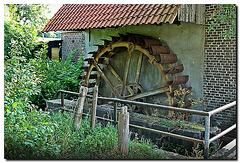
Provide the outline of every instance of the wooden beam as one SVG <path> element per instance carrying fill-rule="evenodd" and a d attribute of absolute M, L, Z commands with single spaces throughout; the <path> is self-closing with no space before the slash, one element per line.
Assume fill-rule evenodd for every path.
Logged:
<path fill-rule="evenodd" d="M 91 114 L 90 127 L 92 130 L 93 131 L 95 127 L 96 113 L 97 104 L 98 92 L 98 87 L 99 86 L 95 85 L 93 93 L 92 105 L 91 110 Z"/>
<path fill-rule="evenodd" d="M 143 58 L 143 54 L 142 52 L 139 56 L 137 68 L 135 82 L 136 83 L 138 84 L 139 82 L 141 71 L 142 62 Z"/>
<path fill-rule="evenodd" d="M 149 91 L 142 93 L 137 94 L 127 98 L 125 99 L 130 100 L 134 100 L 140 98 L 147 97 L 145 96 L 150 96 L 162 93 L 167 92 L 169 91 L 169 87 L 162 87 L 160 88 L 159 88 Z"/>
<path fill-rule="evenodd" d="M 82 114 L 83 112 L 84 102 L 87 94 L 88 88 L 83 86 L 81 86 L 79 90 L 79 97 L 77 101 L 76 111 L 74 115 L 74 129 L 80 129 L 81 125 Z"/>
<path fill-rule="evenodd" d="M 121 78 L 110 64 L 109 63 L 107 67 L 116 78 L 120 83 L 121 84 L 123 84 L 123 82 Z"/>
<path fill-rule="evenodd" d="M 122 95 L 123 96 L 125 96 L 126 92 L 126 88 L 128 77 L 130 65 L 131 59 L 131 54 L 132 50 L 131 52 L 129 49 L 128 54 L 126 61 L 124 73 L 123 80 Z"/>
<path fill-rule="evenodd" d="M 121 154 L 128 155 L 129 151 L 128 145 L 129 147 L 129 141 L 128 143 L 129 139 L 129 112 L 127 112 L 127 106 L 125 106 L 121 108 L 121 111 L 119 115 L 118 130 L 118 148 L 121 153 Z"/>

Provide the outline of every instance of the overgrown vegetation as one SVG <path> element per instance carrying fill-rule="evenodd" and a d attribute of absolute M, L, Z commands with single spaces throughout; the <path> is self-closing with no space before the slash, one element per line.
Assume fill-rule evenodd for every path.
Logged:
<path fill-rule="evenodd" d="M 176 120 L 171 119 L 170 117 L 161 115 L 155 116 L 149 116 L 138 114 L 131 113 L 131 116 L 138 118 L 143 119 L 149 122 L 156 123 L 170 127 L 173 127 L 177 129 L 188 129 L 203 130 L 205 129 L 203 125 L 202 124 L 194 123 L 187 121 L 178 119 Z"/>
<path fill-rule="evenodd" d="M 79 80 L 78 77 L 81 73 L 80 68 L 82 63 L 80 58 L 78 62 L 71 62 L 71 53 L 66 61 L 60 61 L 48 59 L 40 54 L 33 58 L 28 60 L 23 56 L 19 56 L 13 55 L 12 59 L 7 59 L 5 62 L 5 71 L 4 75 L 5 81 L 5 101 L 6 107 L 11 106 L 14 102 L 18 104 L 18 108 L 21 104 L 26 105 L 25 107 L 29 108 L 30 104 L 34 108 L 38 107 L 44 110 L 46 106 L 46 100 L 50 99 L 55 98 L 56 92 L 60 89 L 68 90 L 77 92 Z M 11 45 L 11 53 L 15 53 L 15 46 Z"/>
<path fill-rule="evenodd" d="M 40 108 L 44 109 L 46 106 L 46 101 L 55 98 L 57 91 L 61 89 L 63 90 L 67 90 L 75 92 L 78 92 L 78 85 L 80 81 L 78 78 L 81 73 L 82 60 L 83 59 L 79 58 L 78 62 L 76 62 L 72 61 L 72 55 L 79 49 L 77 48 L 69 54 L 66 60 L 62 61 L 46 59 L 46 58 L 39 60 L 36 64 L 35 62 L 36 69 L 36 73 L 42 81 L 39 84 L 40 90 L 41 90 L 39 94 L 32 96 L 31 99 L 36 106 L 37 104 Z"/>
<path fill-rule="evenodd" d="M 42 44 L 37 41 L 37 33 L 42 29 L 43 25 L 47 23 L 47 18 L 44 14 L 45 11 L 48 10 L 47 5 L 39 4 L 30 5 L 26 4 L 8 4 L 4 6 L 5 10 L 4 15 L 4 54 L 5 60 L 10 58 L 14 56 L 24 56 L 27 60 L 31 58 L 35 58 L 35 53 L 36 55 L 39 49 L 38 46 Z M 12 46 L 17 50 L 13 53 L 12 52 Z"/>
<path fill-rule="evenodd" d="M 88 118 L 82 121 L 82 126 L 80 130 L 73 130 L 73 115 L 66 113 L 55 113 L 51 115 L 43 110 L 45 106 L 45 101 L 54 97 L 57 90 L 62 89 L 78 92 L 78 87 L 81 63 L 81 57 L 78 62 L 73 62 L 71 55 L 79 49 L 76 49 L 70 54 L 68 60 L 62 61 L 48 60 L 44 54 L 46 54 L 47 45 L 43 44 L 39 45 L 37 41 L 37 32 L 39 27 L 44 24 L 43 12 L 47 6 L 41 5 L 12 4 L 8 5 L 8 14 L 5 14 L 4 25 L 4 92 L 4 151 L 5 159 L 162 159 L 163 157 L 160 153 L 156 153 L 154 147 L 149 141 L 143 140 L 136 140 L 130 141 L 130 152 L 128 156 L 122 155 L 117 151 L 117 140 L 118 140 L 116 127 L 109 124 L 106 128 L 98 124 L 93 132 L 90 128 L 90 124 Z"/>
<path fill-rule="evenodd" d="M 225 24 L 229 25 L 229 29 L 225 31 L 222 34 L 222 35 L 224 38 L 225 39 L 231 39 L 231 37 L 236 36 L 237 29 L 236 22 L 236 5 L 234 4 L 217 4 L 212 6 L 216 8 L 215 12 L 211 13 L 210 17 L 209 18 L 209 26 L 208 31 L 210 32 L 211 30 L 215 31 L 219 28 L 220 24 Z"/>
<path fill-rule="evenodd" d="M 73 126 L 72 114 L 58 112 L 51 116 L 49 114 L 38 111 L 24 112 L 11 111 L 7 109 L 5 115 L 5 130 L 4 128 L 5 135 L 4 139 L 5 149 L 5 158 L 8 159 L 163 159 L 162 153 L 154 152 L 156 150 L 149 141 L 143 139 L 139 141 L 136 139 L 129 143 L 130 150 L 128 156 L 122 155 L 118 152 L 117 148 L 118 136 L 116 127 L 109 123 L 106 127 L 102 127 L 98 122 L 94 131 L 91 130 L 90 123 L 88 118 L 82 121 L 82 126 L 80 130 L 75 131 L 72 126 Z"/>

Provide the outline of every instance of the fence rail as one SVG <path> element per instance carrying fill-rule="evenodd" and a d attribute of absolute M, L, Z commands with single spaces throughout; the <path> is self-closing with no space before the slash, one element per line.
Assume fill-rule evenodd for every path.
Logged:
<path fill-rule="evenodd" d="M 159 134 L 176 138 L 193 142 L 200 143 L 204 144 L 204 159 L 208 159 L 209 157 L 209 144 L 214 141 L 218 139 L 236 128 L 236 124 L 235 124 L 217 135 L 211 138 L 210 137 L 210 120 L 211 116 L 218 113 L 222 111 L 230 108 L 236 105 L 236 101 L 233 102 L 213 110 L 208 112 L 204 111 L 186 109 L 169 106 L 160 105 L 134 101 L 127 100 L 123 99 L 115 98 L 101 97 L 96 98 L 99 100 L 106 101 L 110 101 L 114 102 L 114 115 L 113 120 L 96 116 L 96 119 L 97 118 L 108 121 L 118 123 L 117 118 L 117 104 L 119 103 L 135 105 L 140 106 L 153 108 L 166 110 L 171 111 L 186 113 L 198 115 L 203 116 L 205 119 L 205 133 L 204 140 L 202 140 L 190 137 L 185 136 L 157 130 L 140 126 L 129 124 L 129 126 L 135 128 L 140 129 Z M 56 97 L 57 99 L 59 95 L 61 92 L 61 105 L 64 106 L 64 93 L 73 95 L 78 96 L 80 95 L 78 94 L 80 93 L 63 90 L 59 90 L 57 93 Z M 86 95 L 86 98 L 93 98 L 93 96 L 91 95 Z"/>

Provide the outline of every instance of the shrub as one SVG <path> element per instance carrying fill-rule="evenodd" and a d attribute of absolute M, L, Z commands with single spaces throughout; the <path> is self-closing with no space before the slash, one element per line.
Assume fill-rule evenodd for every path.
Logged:
<path fill-rule="evenodd" d="M 77 63 L 71 60 L 72 56 L 79 48 L 77 48 L 68 55 L 67 59 L 62 61 L 46 59 L 39 60 L 39 63 L 35 63 L 37 64 L 36 69 L 37 75 L 41 80 L 40 87 L 41 91 L 40 94 L 36 95 L 31 98 L 32 101 L 41 108 L 44 109 L 46 106 L 46 100 L 54 99 L 58 90 L 63 89 L 63 90 L 67 90 L 75 92 L 78 92 L 78 87 L 80 80 L 78 78 L 81 73 L 82 60 L 80 57 Z"/>
<path fill-rule="evenodd" d="M 39 94 L 41 88 L 37 85 L 40 81 L 36 74 L 34 65 L 31 63 L 25 61 L 27 60 L 23 57 L 17 56 L 13 56 L 11 60 L 9 60 L 5 61 L 4 74 L 4 105 L 5 109 L 10 109 L 8 110 L 13 111 L 19 109 L 25 111 L 35 107 L 31 104 L 30 98 L 34 95 Z"/>

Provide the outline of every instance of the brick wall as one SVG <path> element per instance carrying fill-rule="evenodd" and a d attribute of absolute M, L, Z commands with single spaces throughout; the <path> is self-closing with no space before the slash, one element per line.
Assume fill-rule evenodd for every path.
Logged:
<path fill-rule="evenodd" d="M 69 55 L 71 52 L 72 51 L 77 48 L 80 47 L 80 48 L 73 56 L 73 60 L 76 61 L 77 61 L 80 55 L 83 56 L 84 56 L 85 50 L 85 37 L 83 32 L 66 32 L 61 34 L 61 39 L 63 40 L 62 45 L 62 56 L 63 60 L 66 59 L 67 55 Z"/>
<path fill-rule="evenodd" d="M 216 31 L 212 31 L 208 34 L 208 25 L 209 17 L 210 13 L 217 9 L 211 5 L 206 5 L 206 15 L 205 22 L 206 20 L 205 33 L 206 31 L 205 38 L 205 45 L 204 64 L 203 87 L 204 107 L 207 111 L 215 109 L 231 102 L 236 101 L 236 60 L 237 62 L 236 53 L 236 37 L 231 38 L 231 40 L 224 40 L 221 35 L 224 31 L 228 29 L 230 25 L 228 24 L 221 24 L 219 21 L 220 27 Z M 230 126 L 236 122 L 236 108 L 232 108 L 232 109 L 224 111 L 215 115 L 212 119 L 213 124 L 219 126 L 222 130 Z"/>

